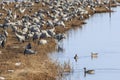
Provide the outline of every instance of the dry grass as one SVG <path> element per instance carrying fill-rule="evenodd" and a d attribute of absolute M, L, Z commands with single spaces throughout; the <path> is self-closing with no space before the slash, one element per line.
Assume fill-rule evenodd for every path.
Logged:
<path fill-rule="evenodd" d="M 48 44 L 44 45 L 37 45 L 37 43 L 36 42 L 32 42 L 30 40 L 26 41 L 25 42 L 24 44 L 17 41 L 17 40 L 14 34 L 11 29 L 8 29 L 8 31 L 9 35 L 7 40 L 6 47 L 4 48 L 0 48 L 1 52 L 0 57 L 0 76 L 2 76 L 6 78 L 8 80 L 44 80 L 55 80 L 58 75 L 58 70 L 61 69 L 59 65 L 54 62 L 53 62 L 48 58 L 47 54 L 50 53 L 55 50 L 56 43 L 55 43 L 54 39 L 50 38 L 46 39 L 48 40 Z M 37 52 L 37 54 L 31 55 L 23 55 L 24 48 L 27 43 L 28 45 L 28 42 L 31 42 L 32 46 L 33 50 L 36 50 Z M 25 13 L 26 14 L 32 15 L 35 11 L 37 11 L 41 8 L 47 9 L 46 7 L 42 7 L 41 4 L 35 4 L 34 8 L 33 6 L 33 11 L 30 13 L 29 14 L 27 10 Z M 22 18 L 23 14 L 22 15 L 18 13 L 18 10 L 15 10 L 13 6 L 15 4 L 11 4 L 8 6 L 5 7 L 7 8 L 11 8 L 12 10 L 17 12 L 17 15 L 21 16 L 18 19 L 18 20 Z M 3 23 L 4 21 L 4 17 L 6 16 L 6 12 L 2 10 L 0 10 L 1 13 L 4 13 L 4 15 L 0 21 L 0 23 Z M 15 64 L 17 63 L 21 63 L 21 65 L 17 66 Z M 0 33 L 2 33 L 2 27 L 0 30 Z"/>
<path fill-rule="evenodd" d="M 52 62 L 47 55 L 53 51 L 55 50 L 55 48 L 56 44 L 54 39 L 52 38 L 48 38 L 47 40 L 49 41 L 48 44 L 44 45 L 37 45 L 37 43 L 33 42 L 32 42 L 29 40 L 24 43 L 24 44 L 17 41 L 14 34 L 11 30 L 12 29 L 8 29 L 9 37 L 8 35 L 8 40 L 5 48 L 0 48 L 1 53 L 0 54 L 0 76 L 2 76 L 6 78 L 8 80 L 54 80 L 57 78 L 55 77 L 59 75 L 60 70 L 62 70 L 62 72 L 70 72 L 71 70 L 71 68 L 69 62 L 64 64 L 64 67 L 60 67 L 59 62 L 57 65 L 57 62 Z M 71 21 L 64 23 L 66 24 L 66 28 L 57 27 L 56 29 L 56 33 L 62 33 L 74 27 L 74 28 L 80 26 L 80 28 L 82 24 L 85 24 L 84 20 L 80 20 L 76 18 Z M 12 10 L 17 12 L 17 16 L 18 14 L 19 16 L 18 20 L 21 19 L 24 14 L 26 14 L 32 15 L 35 12 L 42 8 L 45 9 L 47 9 L 47 6 L 41 6 L 41 4 L 35 4 L 31 13 L 27 11 L 29 10 L 27 8 L 26 12 L 23 14 L 22 14 L 19 13 L 18 10 L 15 10 L 13 6 L 15 5 L 13 3 L 9 5 L 4 7 L 9 8 L 13 9 Z M 28 45 L 28 42 L 31 42 L 33 47 L 32 46 L 33 50 L 37 50 L 37 54 L 31 55 L 23 55 L 24 48 L 27 43 Z M 0 23 L 3 23 L 4 21 L 5 15 L 6 17 L 6 12 L 2 10 L 0 10 L 0 13 L 4 13 L 4 15 L 0 21 Z M 108 11 L 104 8 L 96 8 L 96 12 L 105 12 Z M 89 9 L 87 9 L 91 15 L 95 14 Z M 85 19 L 86 19 L 90 17 L 88 15 L 84 15 Z M 22 64 L 18 66 L 14 65 L 18 62 Z M 0 27 L 0 33 L 2 33 L 2 29 Z M 14 70 L 13 72 L 7 71 L 9 70 Z M 44 28 L 46 28 L 45 25 Z"/>
<path fill-rule="evenodd" d="M 70 61 L 66 62 L 64 62 L 63 69 L 64 72 L 72 72 L 73 69 L 72 69 L 70 65 Z"/>
<path fill-rule="evenodd" d="M 9 76 L 13 78 L 13 79 L 16 78 L 20 79 L 21 77 L 23 78 L 27 78 L 31 77 L 32 76 L 27 74 L 31 74 L 34 73 L 33 75 L 35 75 L 35 73 L 36 73 L 45 75 L 55 77 L 57 75 L 56 71 L 57 73 L 57 68 L 59 68 L 55 65 L 57 64 L 51 63 L 51 62 L 47 56 L 47 52 L 48 53 L 54 50 L 55 43 L 49 44 L 48 42 L 48 44 L 43 46 L 39 46 L 34 44 L 34 46 L 37 46 L 36 51 L 37 49 L 38 53 L 34 55 L 23 55 L 23 48 L 22 48 L 23 46 L 19 44 L 21 47 L 17 49 L 14 48 L 14 49 L 7 46 L 5 49 L 2 49 L 2 54 L 0 56 L 0 69 L 2 76 L 9 77 Z M 16 64 L 17 62 L 21 62 L 21 65 L 19 66 L 15 66 L 15 62 Z M 16 71 L 10 74 L 9 73 L 7 70 L 12 70 Z M 45 79 L 40 75 L 38 76 L 42 78 L 40 79 L 39 80 Z M 24 73 L 26 73 L 27 76 L 30 76 L 28 77 L 24 76 L 23 77 Z M 20 73 L 21 75 L 19 75 Z M 23 79 L 25 80 L 27 79 Z"/>
<path fill-rule="evenodd" d="M 116 1 L 120 3 L 120 0 L 118 0 Z"/>

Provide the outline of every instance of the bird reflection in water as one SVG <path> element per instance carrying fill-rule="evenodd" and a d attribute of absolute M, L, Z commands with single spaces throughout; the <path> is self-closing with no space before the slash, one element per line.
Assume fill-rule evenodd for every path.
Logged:
<path fill-rule="evenodd" d="M 58 45 L 57 48 L 57 52 L 59 53 L 60 52 L 64 52 L 64 48 L 62 46 Z"/>

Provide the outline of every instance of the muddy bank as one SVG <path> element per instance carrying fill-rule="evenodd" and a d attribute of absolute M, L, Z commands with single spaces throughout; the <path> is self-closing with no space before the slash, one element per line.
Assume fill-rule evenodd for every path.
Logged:
<path fill-rule="evenodd" d="M 0 56 L 0 76 L 2 76 L 9 80 L 9 79 L 16 80 L 16 79 L 19 80 L 23 79 L 26 80 L 26 79 L 33 80 L 51 80 L 55 80 L 59 73 L 58 72 L 59 69 L 61 69 L 59 65 L 59 63 L 53 62 L 48 58 L 47 54 L 55 50 L 56 43 L 54 38 L 46 38 L 46 40 L 50 41 L 45 45 L 38 45 L 37 42 L 33 42 L 32 40 L 27 40 L 23 43 L 22 43 L 17 40 L 15 35 L 11 28 L 7 28 L 9 29 L 7 30 L 9 34 L 5 47 L 6 48 L 0 48 L 1 51 Z M 66 28 L 60 27 L 56 27 L 55 30 L 56 33 L 62 33 L 74 27 L 78 27 L 86 23 L 83 21 L 88 18 L 94 14 L 96 13 L 103 12 L 109 12 L 110 10 L 105 8 L 105 7 L 100 6 L 102 7 L 96 7 L 96 11 L 94 11 L 86 7 L 86 9 L 88 12 L 89 13 L 82 16 L 85 18 L 81 19 L 77 17 L 74 17 L 72 20 L 65 22 Z M 17 3 L 10 3 L 8 6 L 6 3 L 5 8 L 12 8 L 13 13 L 15 11 L 18 16 L 16 19 L 17 20 L 21 20 L 24 15 L 27 14 L 32 15 L 37 11 L 40 9 L 48 9 L 48 6 L 43 6 L 43 4 L 39 3 L 34 3 L 34 6 L 31 7 L 31 11 L 30 12 L 28 7 L 24 13 L 25 14 L 20 14 L 18 9 L 15 9 L 14 6 Z M 25 47 L 30 41 L 32 45 L 32 49 L 37 51 L 37 54 L 29 55 L 24 55 L 24 49 Z M 5 14 L 1 17 L 0 22 L 1 24 L 5 22 L 5 18 L 7 15 L 6 11 L 4 10 L 0 10 L 0 14 L 1 13 Z M 46 24 L 42 29 L 46 30 L 47 28 Z M 3 28 L 0 28 L 1 33 L 3 33 Z M 50 18 L 45 16 L 46 20 Z M 28 3 L 24 3 L 22 4 L 26 4 Z"/>

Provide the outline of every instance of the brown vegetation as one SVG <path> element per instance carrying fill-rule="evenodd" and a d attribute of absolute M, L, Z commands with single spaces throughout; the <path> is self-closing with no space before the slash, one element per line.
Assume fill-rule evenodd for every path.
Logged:
<path fill-rule="evenodd" d="M 116 1 L 120 3 L 120 0 L 118 0 Z"/>
<path fill-rule="evenodd" d="M 37 43 L 36 42 L 32 42 L 33 50 L 37 50 L 37 54 L 31 55 L 24 55 L 23 53 L 25 45 L 29 43 L 28 42 L 31 40 L 26 41 L 24 44 L 17 41 L 13 32 L 12 32 L 10 28 L 8 31 L 9 35 L 5 48 L 0 48 L 0 76 L 2 76 L 6 78 L 8 80 L 54 80 L 57 78 L 55 77 L 59 75 L 58 71 L 62 69 L 62 71 L 69 72 L 71 70 L 70 65 L 71 64 L 65 63 L 65 64 L 63 68 L 58 64 L 60 63 L 53 62 L 49 59 L 48 54 L 55 50 L 55 48 L 56 44 L 54 39 L 50 38 L 46 39 L 50 42 L 48 44 L 44 45 L 37 45 Z M 61 33 L 66 31 L 74 27 L 78 27 L 82 25 L 83 24 L 85 24 L 84 20 L 80 20 L 76 18 L 71 21 L 64 23 L 66 24 L 66 28 L 57 27 L 56 30 L 57 33 Z M 27 11 L 26 10 L 25 14 L 30 14 L 31 15 L 35 13 L 34 12 L 39 10 L 41 8 L 47 9 L 47 6 L 44 7 L 39 4 L 34 4 L 36 5 L 32 7 L 33 9 L 31 13 L 30 13 Z M 6 6 L 6 8 L 12 8 L 12 10 L 17 12 L 17 15 L 19 15 L 19 18 L 17 19 L 21 19 L 21 18 L 24 14 L 19 14 L 17 10 L 14 10 L 14 4 L 9 4 L 11 5 Z M 109 12 L 103 7 L 97 7 L 95 12 Z M 2 17 L 1 21 L 0 19 L 0 23 L 2 23 L 4 22 L 4 18 L 6 15 L 5 11 L 1 10 L 0 11 L 0 12 L 4 13 L 4 17 Z M 88 9 L 87 9 L 92 16 L 95 13 Z M 88 15 L 84 15 L 86 20 L 88 18 L 90 17 Z M 21 63 L 20 65 L 16 65 L 16 63 Z M 2 33 L 2 29 L 0 29 L 0 33 Z M 120 3 L 120 0 L 118 0 L 119 1 Z"/>
<path fill-rule="evenodd" d="M 36 42 L 32 42 L 29 40 L 23 43 L 18 42 L 18 41 L 15 36 L 11 29 L 8 29 L 9 37 L 8 35 L 6 46 L 5 48 L 0 48 L 0 76 L 2 76 L 4 77 L 8 80 L 44 80 L 55 80 L 59 73 L 57 72 L 63 68 L 58 64 L 56 63 L 51 61 L 48 57 L 48 53 L 50 53 L 55 50 L 55 48 L 56 44 L 54 39 L 50 38 L 46 39 L 48 40 L 48 44 L 44 45 L 37 45 L 37 43 Z M 24 50 L 24 48 L 30 41 L 32 44 L 32 48 L 37 51 L 37 54 L 29 55 L 25 55 L 23 54 Z M 35 14 L 33 13 L 41 8 L 45 8 L 47 7 L 43 7 L 39 4 L 37 4 L 33 7 L 33 11 L 30 13 L 28 13 L 28 11 L 25 12 L 25 14 L 31 14 L 29 15 Z M 4 13 L 4 15 L 0 21 L 0 23 L 4 23 L 4 18 L 6 15 L 5 11 L 1 10 L 0 11 L 0 12 Z M 6 8 L 11 8 L 14 12 L 14 8 L 13 5 L 15 4 L 10 4 L 8 7 L 6 4 Z M 17 9 L 16 11 L 17 13 L 20 17 L 16 19 L 22 19 L 20 18 L 25 15 L 22 14 L 22 15 L 17 12 Z M 2 33 L 2 28 L 0 28 L 0 33 Z M 20 63 L 20 65 L 15 65 L 18 63 Z M 59 29 L 58 32 L 60 31 Z"/>

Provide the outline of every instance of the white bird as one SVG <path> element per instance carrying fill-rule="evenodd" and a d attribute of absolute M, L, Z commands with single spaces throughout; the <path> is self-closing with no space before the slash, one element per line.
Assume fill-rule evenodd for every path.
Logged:
<path fill-rule="evenodd" d="M 47 44 L 47 40 L 43 39 L 42 39 L 37 43 L 43 45 Z"/>
<path fill-rule="evenodd" d="M 26 33 L 28 32 L 28 28 L 25 27 L 25 29 L 24 27 L 22 31 Z"/>
<path fill-rule="evenodd" d="M 47 38 L 48 37 L 51 37 L 51 34 L 50 36 L 46 30 L 41 30 L 42 34 L 45 34 Z"/>
<path fill-rule="evenodd" d="M 8 72 L 12 72 L 11 73 L 15 71 L 13 70 L 8 70 Z"/>
<path fill-rule="evenodd" d="M 5 80 L 5 77 L 0 76 L 0 80 Z"/>
<path fill-rule="evenodd" d="M 19 11 L 21 14 L 25 12 L 26 8 L 25 6 L 25 8 L 21 9 L 23 8 L 19 8 Z"/>
<path fill-rule="evenodd" d="M 33 22 L 38 23 L 41 21 L 37 18 L 33 18 Z"/>
<path fill-rule="evenodd" d="M 16 12 L 16 11 L 15 12 L 13 16 L 14 21 L 17 17 Z"/>
<path fill-rule="evenodd" d="M 5 37 L 8 37 L 8 33 L 5 29 L 4 32 Z"/>
<path fill-rule="evenodd" d="M 55 24 L 58 26 L 63 26 L 61 27 L 65 28 L 65 25 L 63 21 L 59 21 Z"/>
<path fill-rule="evenodd" d="M 24 51 L 24 55 L 27 54 L 36 54 L 37 52 L 31 49 L 25 49 Z"/>
<path fill-rule="evenodd" d="M 55 36 L 56 32 L 55 34 L 55 26 L 54 28 L 47 30 L 47 32 L 51 37 Z"/>
<path fill-rule="evenodd" d="M 25 36 L 21 35 L 20 35 L 15 32 L 16 38 L 17 36 L 18 41 L 23 42 L 25 41 Z"/>
<path fill-rule="evenodd" d="M 16 64 L 15 62 L 15 66 L 20 66 L 21 64 L 21 62 L 17 62 Z"/>

